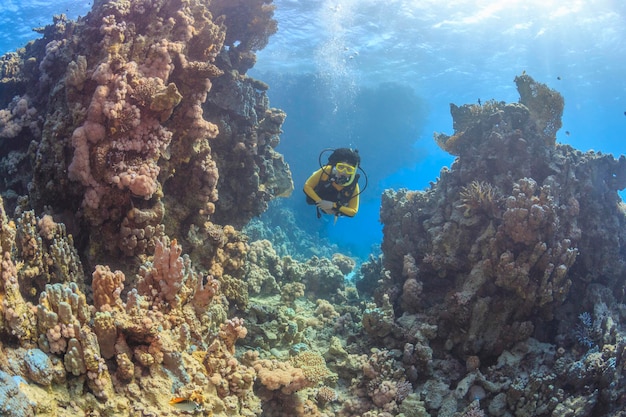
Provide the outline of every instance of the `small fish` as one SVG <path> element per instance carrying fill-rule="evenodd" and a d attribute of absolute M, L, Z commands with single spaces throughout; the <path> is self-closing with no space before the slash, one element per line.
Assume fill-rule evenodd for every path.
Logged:
<path fill-rule="evenodd" d="M 626 111 L 624 111 L 624 115 L 626 116 Z"/>
<path fill-rule="evenodd" d="M 480 107 L 482 105 L 481 100 L 479 97 L 477 101 L 479 105 Z"/>
<path fill-rule="evenodd" d="M 169 402 L 170 406 L 179 410 L 186 411 L 194 411 L 198 409 L 200 405 L 194 401 L 188 399 L 183 397 L 173 397 Z"/>
<path fill-rule="evenodd" d="M 561 77 L 559 76 L 557 76 L 557 80 L 561 80 Z"/>
<path fill-rule="evenodd" d="M 570 136 L 570 132 L 569 131 L 565 131 L 565 134 L 568 136 Z"/>

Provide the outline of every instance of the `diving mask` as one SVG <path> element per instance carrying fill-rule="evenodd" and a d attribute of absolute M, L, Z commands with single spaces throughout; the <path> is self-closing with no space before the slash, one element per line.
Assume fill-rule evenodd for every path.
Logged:
<path fill-rule="evenodd" d="M 337 172 L 350 176 L 354 175 L 356 171 L 356 167 L 346 163 L 340 162 L 335 165 Z"/>

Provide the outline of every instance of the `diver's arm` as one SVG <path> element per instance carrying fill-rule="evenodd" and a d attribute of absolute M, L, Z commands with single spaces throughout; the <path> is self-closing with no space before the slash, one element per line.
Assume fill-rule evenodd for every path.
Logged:
<path fill-rule="evenodd" d="M 323 169 L 319 169 L 310 176 L 305 183 L 303 190 L 305 194 L 315 201 L 315 203 L 319 203 L 322 199 L 315 191 L 314 189 L 320 181 L 321 177 L 323 173 Z"/>
<path fill-rule="evenodd" d="M 343 206 L 339 207 L 338 211 L 344 215 L 349 217 L 353 217 L 357 214 L 359 207 L 359 185 L 357 184 L 353 192 L 352 198 L 350 200 L 347 206 Z"/>

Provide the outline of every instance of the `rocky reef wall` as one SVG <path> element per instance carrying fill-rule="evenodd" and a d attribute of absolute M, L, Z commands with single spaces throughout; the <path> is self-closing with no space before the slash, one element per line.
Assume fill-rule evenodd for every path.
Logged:
<path fill-rule="evenodd" d="M 443 169 L 437 182 L 426 192 L 388 191 L 383 196 L 381 215 L 384 225 L 383 249 L 386 268 L 390 270 L 399 295 L 393 298 L 402 311 L 440 310 L 448 316 L 440 324 L 440 336 L 446 328 L 445 344 L 466 354 L 497 355 L 517 341 L 532 335 L 537 322 L 550 321 L 570 295 L 585 294 L 589 285 L 599 283 L 618 294 L 622 292 L 626 250 L 624 209 L 616 192 L 626 187 L 626 158 L 591 152 L 583 153 L 555 142 L 556 129 L 560 126 L 563 101 L 559 94 L 525 75 L 516 78 L 521 97 L 520 103 L 508 104 L 491 101 L 481 105 L 451 106 L 455 132 L 452 136 L 437 133 L 434 138 L 442 148 L 458 156 L 450 169 Z M 422 295 L 406 292 L 417 286 L 422 286 Z"/>
<path fill-rule="evenodd" d="M 451 107 L 454 134 L 434 134 L 439 146 L 457 157 L 450 169 L 443 168 L 437 181 L 426 191 L 388 190 L 382 196 L 381 219 L 384 224 L 383 257 L 364 266 L 364 277 L 357 288 L 376 297 L 378 307 L 392 306 L 396 324 L 414 321 L 427 323 L 436 330 L 417 340 L 430 355 L 414 356 L 414 368 L 443 380 L 441 366 L 449 357 L 468 362 L 468 375 L 491 380 L 498 371 L 506 374 L 503 357 L 522 347 L 528 352 L 534 350 L 533 343 L 546 343 L 541 349 L 554 352 L 547 364 L 551 371 L 528 370 L 530 376 L 517 378 L 526 389 L 535 377 L 535 393 L 542 398 L 524 406 L 529 415 L 562 415 L 564 408 L 553 403 L 556 386 L 574 397 L 581 394 L 565 388 L 578 378 L 562 368 L 567 360 L 556 358 L 574 350 L 573 356 L 584 362 L 593 347 L 600 353 L 598 365 L 616 384 L 623 365 L 624 340 L 618 322 L 623 321 L 626 262 L 626 208 L 616 192 L 626 187 L 626 159 L 591 151 L 584 153 L 555 142 L 564 103 L 560 94 L 524 74 L 515 78 L 520 96 L 519 103 L 490 102 Z M 572 415 L 603 415 L 613 408 L 609 399 L 623 394 L 612 392 L 599 376 L 591 378 L 589 369 L 579 363 L 580 376 L 593 394 L 584 395 L 588 408 Z M 512 412 L 522 405 L 511 398 L 513 385 L 498 389 L 482 381 L 479 389 L 502 394 Z M 391 331 L 377 336 L 389 347 L 393 338 Z M 467 394 L 466 381 L 458 380 L 450 385 Z M 503 409 L 496 414 L 494 402 L 493 415 L 506 415 Z"/>
<path fill-rule="evenodd" d="M 626 405 L 624 303 L 626 211 L 616 192 L 626 186 L 626 159 L 593 152 L 583 153 L 555 142 L 564 103 L 558 93 L 524 75 L 516 78 L 521 102 L 452 106 L 454 134 L 436 134 L 437 143 L 458 158 L 427 191 L 387 190 L 382 197 L 383 253 L 360 266 L 355 287 L 350 280 L 356 262 L 342 254 L 297 259 L 284 253 L 297 246 L 285 241 L 275 250 L 267 239 L 250 242 L 241 229 L 275 197 L 289 195 L 293 187 L 288 165 L 275 150 L 285 114 L 269 106 L 265 84 L 245 75 L 276 26 L 269 0 L 169 0 L 115 1 L 99 0 L 89 15 L 75 22 L 56 16 L 54 24 L 41 29 L 43 38 L 0 60 L 0 351 L 0 413 L 17 416 L 258 416 L 337 417 L 618 416 Z M 282 224 L 291 230 L 273 232 L 279 241 L 302 236 L 288 218 Z"/>
<path fill-rule="evenodd" d="M 0 92 L 2 111 L 0 133 L 3 162 L 0 170 L 6 181 L 0 186 L 8 211 L 34 208 L 68 224 L 82 253 L 106 260 L 106 256 L 151 254 L 158 239 L 166 234 L 177 239 L 188 252 L 200 252 L 194 258 L 211 257 L 201 246 L 217 246 L 210 236 L 214 228 L 230 224 L 239 228 L 266 209 L 268 200 L 280 195 L 288 195 L 293 187 L 289 167 L 275 150 L 286 114 L 269 106 L 265 84 L 244 74 L 255 64 L 255 51 L 264 46 L 276 29 L 271 1 L 210 2 L 157 0 L 134 2 L 98 1 L 87 16 L 74 23 L 63 16 L 55 17 L 54 24 L 40 29 L 44 37 L 2 58 Z"/>
<path fill-rule="evenodd" d="M 57 15 L 52 25 L 37 29 L 44 37 L 0 58 L 0 277 L 0 316 L 1 412 L 16 416 L 49 415 L 178 415 L 185 406 L 205 415 L 260 415 L 260 399 L 251 391 L 257 373 L 253 359 L 245 365 L 235 357 L 235 342 L 248 332 L 233 310 L 246 305 L 248 290 L 243 278 L 248 246 L 240 228 L 263 211 L 272 198 L 289 195 L 293 187 L 289 167 L 276 150 L 285 113 L 269 106 L 266 84 L 245 75 L 276 28 L 271 0 L 220 1 L 176 0 L 119 1 L 99 0 L 88 15 L 74 22 Z M 181 410 L 170 398 L 184 397 Z"/>

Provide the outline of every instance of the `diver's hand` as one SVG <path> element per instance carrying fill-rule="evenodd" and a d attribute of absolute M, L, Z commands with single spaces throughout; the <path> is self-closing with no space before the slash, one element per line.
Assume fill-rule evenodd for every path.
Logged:
<path fill-rule="evenodd" d="M 326 200 L 321 200 L 321 201 L 317 203 L 317 207 L 321 209 L 323 211 L 328 214 L 333 214 L 334 212 L 333 208 L 334 204 L 333 202 Z"/>

